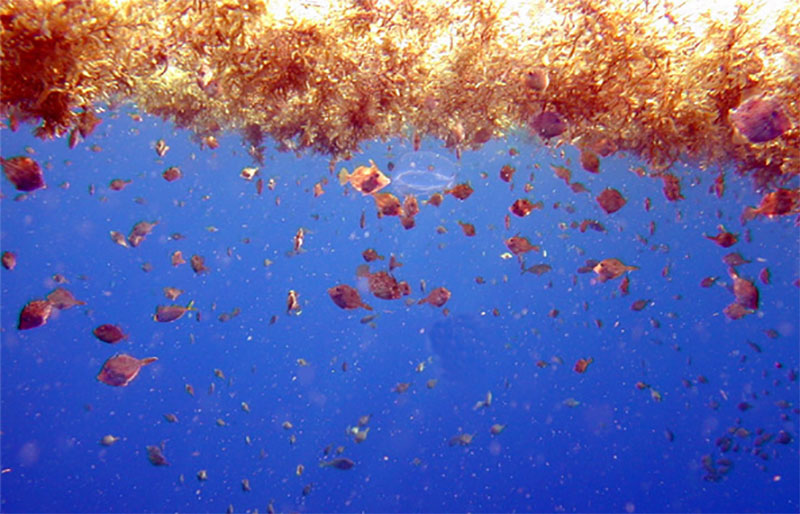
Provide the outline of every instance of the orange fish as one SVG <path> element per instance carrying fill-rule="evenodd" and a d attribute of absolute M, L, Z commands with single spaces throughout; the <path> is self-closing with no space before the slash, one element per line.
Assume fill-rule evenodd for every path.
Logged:
<path fill-rule="evenodd" d="M 782 103 L 779 99 L 772 97 L 751 97 L 743 102 L 730 113 L 729 118 L 738 131 L 752 143 L 762 143 L 776 139 L 792 128 L 792 123 L 786 114 Z"/>
<path fill-rule="evenodd" d="M 685 199 L 681 192 L 681 186 L 679 178 L 673 174 L 667 173 L 658 173 L 651 176 L 663 178 L 663 193 L 668 201 L 675 201 Z"/>
<path fill-rule="evenodd" d="M 328 289 L 328 294 L 336 305 L 343 309 L 350 310 L 362 307 L 368 310 L 372 310 L 372 307 L 363 302 L 358 291 L 354 288 L 345 284 L 341 284 Z"/>
<path fill-rule="evenodd" d="M 185 259 L 184 259 L 181 250 L 177 250 L 172 254 L 171 258 L 171 262 L 173 266 L 177 266 L 186 263 Z"/>
<path fill-rule="evenodd" d="M 440 206 L 443 200 L 443 195 L 440 193 L 434 193 L 427 201 L 427 203 L 436 207 Z"/>
<path fill-rule="evenodd" d="M 589 357 L 591 358 L 585 359 L 581 358 L 575 363 L 574 368 L 575 372 L 580 374 L 584 373 L 590 364 L 593 363 L 593 358 Z"/>
<path fill-rule="evenodd" d="M 430 292 L 426 298 L 422 299 L 417 302 L 417 304 L 428 303 L 433 306 L 437 307 L 441 307 L 449 300 L 451 296 L 451 292 L 444 287 L 438 287 Z"/>
<path fill-rule="evenodd" d="M 474 191 L 469 183 L 463 183 L 457 185 L 450 189 L 444 191 L 445 194 L 449 194 L 462 201 L 466 199 L 471 196 Z"/>
<path fill-rule="evenodd" d="M 120 191 L 124 189 L 128 184 L 132 183 L 132 180 L 115 179 L 110 182 L 110 189 L 114 191 Z"/>
<path fill-rule="evenodd" d="M 715 236 L 703 235 L 708 239 L 715 242 L 715 243 L 724 248 L 727 248 L 738 242 L 738 235 L 733 233 L 727 232 L 723 225 L 719 224 L 718 227 L 718 231 L 719 233 Z"/>
<path fill-rule="evenodd" d="M 764 196 L 757 208 L 749 207 L 745 208 L 742 218 L 743 222 L 751 220 L 760 215 L 770 218 L 787 215 L 795 214 L 800 212 L 800 190 L 795 190 L 784 188 L 779 189 Z"/>
<path fill-rule="evenodd" d="M 147 365 L 158 360 L 155 356 L 142 359 L 138 359 L 126 354 L 117 354 L 106 361 L 96 379 L 110 386 L 124 387 L 128 385 L 138 374 L 142 366 Z"/>
<path fill-rule="evenodd" d="M 159 223 L 158 221 L 150 222 L 142 221 L 134 225 L 128 237 L 128 241 L 132 247 L 138 247 L 144 239 L 155 227 Z"/>
<path fill-rule="evenodd" d="M 403 209 L 399 199 L 394 195 L 390 193 L 379 193 L 373 195 L 378 211 L 379 216 L 401 216 L 403 213 Z"/>
<path fill-rule="evenodd" d="M 476 231 L 474 225 L 470 223 L 466 223 L 459 221 L 458 222 L 459 226 L 460 225 L 465 236 L 470 237 L 471 237 L 476 235 Z"/>
<path fill-rule="evenodd" d="M 57 288 L 47 295 L 46 299 L 54 308 L 61 310 L 65 310 L 75 306 L 85 305 L 87 303 L 76 299 L 72 293 L 63 287 Z"/>
<path fill-rule="evenodd" d="M 197 255 L 193 255 L 190 260 L 190 264 L 194 272 L 198 274 L 211 271 L 205 264 L 204 261 L 204 257 Z"/>
<path fill-rule="evenodd" d="M 411 217 L 416 216 L 420 212 L 419 205 L 417 198 L 413 194 L 409 194 L 404 197 L 403 208 L 405 215 Z"/>
<path fill-rule="evenodd" d="M 514 214 L 519 217 L 524 217 L 528 215 L 535 209 L 542 209 L 544 204 L 540 201 L 535 204 L 526 199 L 522 198 L 515 201 L 509 208 L 510 212 Z"/>
<path fill-rule="evenodd" d="M 36 190 L 45 187 L 42 169 L 38 163 L 30 157 L 24 156 L 17 156 L 7 159 L 0 158 L 0 162 L 7 177 L 15 186 L 17 190 L 28 192 Z"/>
<path fill-rule="evenodd" d="M 600 206 L 607 214 L 611 214 L 621 209 L 627 202 L 618 190 L 611 188 L 607 188 L 599 194 L 596 200 Z"/>
<path fill-rule="evenodd" d="M 582 149 L 580 155 L 580 162 L 583 169 L 588 172 L 595 174 L 599 173 L 599 168 L 600 162 L 598 157 L 595 153 L 588 149 Z"/>
<path fill-rule="evenodd" d="M 759 291 L 752 281 L 741 278 L 733 268 L 729 268 L 729 275 L 733 280 L 733 290 L 737 303 L 748 309 L 758 309 L 759 301 Z"/>
<path fill-rule="evenodd" d="M 384 260 L 384 256 L 378 254 L 376 250 L 372 248 L 368 248 L 368 249 L 362 252 L 362 256 L 366 262 L 371 262 L 377 260 Z"/>
<path fill-rule="evenodd" d="M 13 270 L 17 262 L 15 252 L 5 251 L 2 255 L 2 266 L 9 270 Z"/>
<path fill-rule="evenodd" d="M 51 315 L 53 306 L 48 300 L 33 300 L 24 306 L 19 316 L 18 327 L 19 330 L 25 330 L 41 326 L 45 324 Z"/>
<path fill-rule="evenodd" d="M 507 165 L 503 165 L 500 170 L 500 178 L 505 182 L 510 182 L 516 170 L 513 166 Z"/>
<path fill-rule="evenodd" d="M 403 281 L 398 282 L 392 275 L 385 271 L 380 271 L 376 273 L 368 274 L 367 277 L 370 291 L 378 298 L 389 300 L 397 299 L 410 294 L 410 287 L 407 282 Z"/>
<path fill-rule="evenodd" d="M 112 324 L 104 324 L 97 327 L 93 330 L 93 334 L 100 340 L 107 343 L 114 344 L 124 339 L 128 339 L 128 335 L 124 333 L 120 327 Z"/>
<path fill-rule="evenodd" d="M 505 244 L 514 255 L 520 255 L 526 253 L 530 251 L 540 251 L 540 247 L 537 245 L 532 245 L 526 237 L 514 236 L 505 240 Z"/>
<path fill-rule="evenodd" d="M 592 269 L 598 276 L 598 280 L 601 282 L 617 278 L 628 271 L 638 270 L 639 268 L 635 266 L 630 266 L 623 264 L 620 260 L 613 258 L 607 258 L 609 259 L 604 259 L 595 265 Z"/>
<path fill-rule="evenodd" d="M 390 179 L 380 171 L 372 160 L 370 160 L 370 166 L 360 166 L 355 169 L 353 173 L 348 173 L 346 169 L 342 169 L 339 174 L 339 181 L 341 185 L 348 183 L 354 188 L 359 191 L 364 195 L 374 194 L 391 183 Z"/>
<path fill-rule="evenodd" d="M 168 182 L 174 182 L 182 177 L 182 173 L 179 167 L 173 166 L 168 168 L 162 173 L 162 177 Z"/>
<path fill-rule="evenodd" d="M 179 319 L 188 311 L 197 311 L 194 307 L 194 301 L 191 301 L 186 307 L 178 305 L 160 306 L 162 305 L 157 306 L 156 312 L 153 316 L 154 321 L 165 323 L 174 321 Z"/>

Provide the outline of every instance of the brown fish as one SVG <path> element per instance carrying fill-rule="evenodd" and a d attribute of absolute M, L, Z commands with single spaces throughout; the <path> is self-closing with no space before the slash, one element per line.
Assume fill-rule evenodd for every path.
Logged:
<path fill-rule="evenodd" d="M 465 236 L 470 237 L 472 237 L 476 235 L 476 230 L 473 224 L 460 221 L 458 221 L 459 226 L 460 225 Z"/>
<path fill-rule="evenodd" d="M 567 124 L 564 120 L 557 112 L 547 111 L 541 113 L 534 117 L 531 123 L 531 129 L 543 139 L 549 139 L 560 135 L 567 130 Z"/>
<path fill-rule="evenodd" d="M 19 330 L 25 330 L 38 327 L 44 325 L 51 315 L 53 306 L 48 300 L 33 300 L 24 306 L 19 316 L 18 327 Z"/>
<path fill-rule="evenodd" d="M 163 442 L 161 446 L 154 446 L 156 445 L 147 446 L 148 458 L 152 465 L 157 466 L 166 466 L 170 464 L 163 453 Z"/>
<path fill-rule="evenodd" d="M 403 209 L 400 200 L 394 195 L 390 193 L 378 193 L 373 195 L 374 200 L 378 211 L 379 217 L 386 216 L 399 216 L 403 215 Z"/>
<path fill-rule="evenodd" d="M 3 267 L 9 270 L 13 270 L 15 267 L 17 262 L 16 258 L 16 254 L 10 251 L 4 251 L 1 258 Z"/>
<path fill-rule="evenodd" d="M 180 289 L 168 286 L 163 288 L 164 296 L 170 300 L 176 300 L 184 291 Z"/>
<path fill-rule="evenodd" d="M 505 182 L 509 182 L 511 181 L 516 170 L 513 166 L 505 165 L 501 167 L 499 175 L 501 180 Z"/>
<path fill-rule="evenodd" d="M 753 282 L 742 278 L 738 274 L 733 268 L 729 268 L 729 275 L 733 280 L 733 290 L 737 303 L 748 309 L 757 310 L 759 303 L 759 291 Z"/>
<path fill-rule="evenodd" d="M 117 178 L 118 179 L 113 179 L 110 183 L 110 189 L 114 191 L 120 191 L 124 189 L 128 184 L 132 183 L 132 180 L 125 180 Z"/>
<path fill-rule="evenodd" d="M 409 194 L 404 197 L 403 205 L 403 209 L 405 216 L 409 217 L 413 217 L 417 215 L 420 211 L 419 207 L 419 203 L 416 197 L 412 194 Z"/>
<path fill-rule="evenodd" d="M 626 272 L 639 269 L 638 267 L 625 265 L 620 260 L 613 258 L 607 258 L 609 259 L 604 259 L 595 265 L 592 270 L 597 274 L 597 279 L 601 282 L 617 278 Z"/>
<path fill-rule="evenodd" d="M 473 438 L 474 438 L 475 434 L 461 433 L 454 436 L 449 440 L 448 444 L 450 447 L 459 446 L 466 446 L 470 445 Z"/>
<path fill-rule="evenodd" d="M 17 190 L 28 192 L 36 190 L 45 187 L 42 169 L 38 163 L 30 157 L 24 156 L 16 156 L 8 159 L 0 158 L 0 164 L 2 164 L 4 172 L 8 179 L 13 183 Z"/>
<path fill-rule="evenodd" d="M 471 196 L 474 191 L 469 183 L 463 183 L 455 185 L 453 188 L 444 191 L 444 194 L 449 194 L 460 200 L 465 200 Z"/>
<path fill-rule="evenodd" d="M 347 470 L 351 469 L 354 465 L 353 461 L 347 458 L 337 458 L 330 461 L 320 461 L 320 467 L 332 467 L 341 470 Z"/>
<path fill-rule="evenodd" d="M 124 333 L 120 327 L 112 324 L 102 324 L 94 329 L 93 333 L 97 339 L 110 344 L 114 344 L 124 339 L 128 339 L 128 335 Z"/>
<path fill-rule="evenodd" d="M 138 359 L 126 354 L 118 354 L 106 360 L 97 377 L 98 380 L 108 385 L 122 387 L 127 386 L 138 374 L 142 366 L 147 365 L 158 360 L 155 356 L 142 359 Z"/>
<path fill-rule="evenodd" d="M 385 271 L 379 271 L 379 272 L 362 275 L 367 277 L 369 289 L 376 297 L 387 300 L 399 299 L 410 294 L 410 287 L 407 282 L 403 281 L 398 282 L 392 275 Z"/>
<path fill-rule="evenodd" d="M 173 182 L 183 177 L 180 168 L 173 166 L 168 168 L 162 173 L 162 177 L 168 182 Z"/>
<path fill-rule="evenodd" d="M 582 358 L 578 360 L 574 366 L 574 371 L 580 374 L 584 373 L 590 364 L 593 363 L 594 359 L 590 357 L 591 358 L 585 359 Z"/>
<path fill-rule="evenodd" d="M 427 303 L 435 307 L 441 307 L 449 300 L 451 296 L 451 292 L 444 287 L 438 287 L 430 292 L 426 298 L 422 299 L 417 302 L 418 304 Z"/>
<path fill-rule="evenodd" d="M 581 150 L 580 157 L 580 162 L 583 169 L 587 172 L 595 174 L 599 173 L 599 169 L 600 163 L 598 156 L 592 151 L 585 148 Z"/>
<path fill-rule="evenodd" d="M 328 294 L 336 305 L 343 309 L 351 310 L 361 307 L 368 310 L 372 310 L 372 307 L 363 302 L 358 291 L 354 288 L 345 284 L 341 284 L 328 289 Z"/>
<path fill-rule="evenodd" d="M 611 188 L 607 188 L 599 194 L 596 200 L 600 206 L 607 214 L 611 214 L 621 209 L 627 202 L 618 190 Z"/>
<path fill-rule="evenodd" d="M 372 262 L 376 260 L 384 260 L 384 256 L 378 254 L 376 250 L 372 248 L 368 248 L 362 252 L 362 256 L 366 262 Z"/>
<path fill-rule="evenodd" d="M 155 227 L 160 222 L 156 221 L 152 222 L 142 221 L 134 225 L 128 237 L 128 241 L 132 247 L 138 247 L 142 243 L 144 239 Z"/>
<path fill-rule="evenodd" d="M 752 97 L 741 104 L 729 114 L 729 119 L 739 132 L 751 143 L 762 143 L 770 141 L 779 137 L 792 128 L 792 123 L 786 114 L 782 104 L 777 98 L 767 97 Z"/>
<path fill-rule="evenodd" d="M 742 216 L 742 222 L 751 220 L 760 215 L 770 219 L 775 217 L 793 214 L 800 212 L 800 190 L 795 190 L 784 188 L 780 188 L 777 190 L 766 194 L 762 199 L 758 207 L 747 207 Z"/>
<path fill-rule="evenodd" d="M 705 235 L 703 236 L 714 242 L 718 245 L 724 248 L 727 248 L 737 243 L 738 241 L 738 235 L 727 231 L 724 226 L 720 224 L 718 227 L 718 234 L 714 236 Z"/>
<path fill-rule="evenodd" d="M 75 306 L 85 305 L 86 303 L 75 298 L 72 293 L 63 287 L 57 288 L 47 295 L 47 299 L 52 305 L 54 307 L 60 310 L 65 310 Z"/>
<path fill-rule="evenodd" d="M 190 260 L 190 264 L 194 272 L 197 274 L 208 272 L 211 270 L 205 265 L 204 261 L 204 257 L 197 255 L 193 255 Z"/>
<path fill-rule="evenodd" d="M 154 321 L 165 323 L 174 321 L 179 319 L 188 311 L 197 311 L 194 307 L 194 299 L 186 307 L 179 305 L 157 306 L 156 311 L 153 317 Z"/>
<path fill-rule="evenodd" d="M 530 214 L 533 210 L 538 209 L 542 209 L 544 205 L 541 201 L 536 203 L 535 204 L 524 198 L 522 198 L 515 201 L 509 208 L 510 212 L 519 217 L 524 217 Z"/>
<path fill-rule="evenodd" d="M 552 270 L 551 266 L 547 264 L 537 264 L 523 269 L 523 273 L 526 272 L 531 273 L 535 275 L 540 276 Z"/>
<path fill-rule="evenodd" d="M 514 236 L 505 240 L 505 244 L 514 255 L 520 255 L 526 253 L 530 251 L 540 251 L 540 247 L 537 245 L 532 245 L 526 237 Z"/>

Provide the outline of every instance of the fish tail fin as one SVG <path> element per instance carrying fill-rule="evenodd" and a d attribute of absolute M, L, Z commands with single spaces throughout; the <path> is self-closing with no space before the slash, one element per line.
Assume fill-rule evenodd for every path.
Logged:
<path fill-rule="evenodd" d="M 141 363 L 142 366 L 150 364 L 157 361 L 159 359 L 156 357 L 149 357 L 147 358 L 141 359 L 140 363 Z"/>
<path fill-rule="evenodd" d="M 341 186 L 345 185 L 349 180 L 350 175 L 347 170 L 346 168 L 342 168 L 338 175 L 338 179 Z"/>
<path fill-rule="evenodd" d="M 752 207 L 748 206 L 744 210 L 741 216 L 741 223 L 743 224 L 754 219 L 757 215 L 756 209 Z"/>
<path fill-rule="evenodd" d="M 369 311 L 373 311 L 373 308 L 369 305 L 365 303 L 362 302 L 362 307 L 367 310 Z"/>

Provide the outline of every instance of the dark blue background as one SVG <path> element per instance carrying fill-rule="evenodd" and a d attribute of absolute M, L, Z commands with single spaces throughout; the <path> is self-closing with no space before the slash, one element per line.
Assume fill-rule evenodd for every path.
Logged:
<path fill-rule="evenodd" d="M 396 218 L 376 219 L 373 200 L 340 186 L 324 158 L 269 151 L 259 176 L 276 179 L 277 187 L 260 195 L 238 172 L 252 163 L 236 135 L 224 137 L 218 150 L 204 149 L 160 120 L 131 121 L 127 110 L 105 117 L 94 136 L 72 151 L 63 140 L 38 142 L 28 128 L 2 132 L 2 156 L 25 155 L 28 145 L 45 170 L 48 187 L 19 202 L 9 181 L 2 181 L 2 249 L 18 253 L 18 268 L 2 271 L 2 465 L 2 510 L 9 512 L 155 512 L 264 511 L 271 500 L 278 511 L 640 511 L 798 511 L 797 382 L 786 378 L 798 363 L 798 246 L 792 219 L 738 223 L 743 207 L 760 202 L 749 181 L 729 175 L 723 200 L 707 193 L 716 172 L 677 167 L 686 200 L 667 203 L 660 179 L 636 178 L 626 157 L 604 158 L 597 177 L 580 170 L 574 149 L 549 149 L 525 136 L 492 142 L 477 152 L 465 152 L 456 172 L 476 190 L 464 203 L 448 195 L 440 208 L 423 205 L 415 229 L 404 231 Z M 420 280 L 452 290 L 448 318 L 437 308 L 363 296 L 378 315 L 375 328 L 358 322 L 368 312 L 339 310 L 325 290 L 341 282 L 356 286 L 355 270 L 369 246 L 404 263 L 394 274 L 412 285 L 412 298 L 421 299 Z M 755 435 L 740 440 L 730 473 L 715 482 L 704 480 L 701 456 L 722 457 L 713 442 L 736 426 L 792 433 L 791 444 L 766 443 L 767 461 L 748 453 Z M 740 267 L 743 276 L 755 279 L 764 266 L 771 270 L 772 284 L 758 284 L 762 300 L 760 311 L 733 323 L 721 311 L 733 298 L 722 255 L 735 250 L 754 262 Z M 87 305 L 56 313 L 45 326 L 20 333 L 15 327 L 22 305 L 51 291 L 55 272 L 71 281 L 65 286 Z M 103 361 L 117 352 L 159 357 L 126 388 L 112 388 L 95 380 Z M 575 273 L 585 260 L 610 257 L 635 265 L 628 297 L 618 295 L 619 280 L 593 285 L 592 275 Z M 518 233 L 541 245 L 546 254 L 530 254 L 525 265 L 546 262 L 554 269 L 543 276 L 521 275 L 517 259 L 503 260 L 504 239 Z M 177 303 L 193 301 L 201 313 L 164 325 L 151 320 L 165 285 L 186 290 Z M 408 142 L 373 143 L 345 167 L 351 170 L 373 158 L 382 170 L 409 150 Z M 140 247 L 125 249 L 110 241 L 109 230 L 124 232 L 141 220 L 160 222 Z M 356 466 L 347 472 L 318 466 L 324 446 L 341 444 Z M 592 198 L 608 185 L 619 189 L 629 201 L 620 212 L 606 216 Z M 546 206 L 505 229 L 502 221 L 513 200 L 525 196 Z M 95 339 L 91 329 L 102 323 L 120 324 L 131 337 L 113 347 Z M 171 267 L 172 251 L 203 255 L 211 273 L 196 276 L 188 265 Z M 564 164 L 564 151 L 575 179 L 593 192 L 576 194 L 554 175 L 549 164 Z M 721 222 L 743 240 L 728 251 L 705 239 Z M 372 414 L 368 439 L 358 446 L 344 432 L 363 414 Z M 169 467 L 149 464 L 145 446 L 163 442 Z M 609 231 L 581 233 L 567 225 L 585 218 L 599 219 Z M 286 315 L 288 290 L 299 292 L 302 315 Z M 291 256 L 292 238 L 301 226 L 307 230 L 303 253 Z M 504 163 L 517 167 L 512 190 L 497 177 Z M 471 446 L 448 446 L 449 439 L 462 432 L 476 434 Z M 174 164 L 185 176 L 170 185 L 159 175 Z M 660 403 L 634 385 L 643 380 L 664 395 Z M 160 137 L 173 148 L 161 160 L 152 148 Z M 576 359 L 595 358 L 583 376 L 572 371 Z M 478 236 L 465 238 L 457 221 L 474 223 Z M 109 190 L 114 177 L 133 180 L 122 192 Z M 329 177 L 324 196 L 313 198 L 313 183 Z M 471 407 L 491 390 L 493 405 L 476 411 Z M 223 324 L 216 316 L 238 307 L 242 314 Z M 641 313 L 629 309 L 637 298 L 653 300 Z M 112 447 L 98 445 L 105 433 L 121 437 Z M 555 357 L 564 363 L 541 369 L 534 363 Z M 718 284 L 703 290 L 700 280 L 719 275 Z M 398 382 L 413 383 L 404 395 L 391 391 Z M 508 424 L 502 435 L 489 434 L 492 423 Z M 527 196 L 521 188 L 533 174 L 534 190 Z M 424 149 L 455 157 L 430 141 Z M 200 483 L 194 475 L 206 468 L 209 480 Z M 180 418 L 172 425 L 162 417 L 170 411 Z M 440 379 L 435 390 L 424 387 L 429 378 Z M 754 405 L 745 413 L 736 408 L 744 400 Z M 581 403 L 572 409 L 562 403 L 570 397 Z M 747 340 L 760 344 L 764 353 L 753 352 Z M 422 374 L 414 370 L 420 361 L 429 361 Z M 241 491 L 246 477 L 253 491 Z M 366 210 L 366 229 L 358 228 Z"/>

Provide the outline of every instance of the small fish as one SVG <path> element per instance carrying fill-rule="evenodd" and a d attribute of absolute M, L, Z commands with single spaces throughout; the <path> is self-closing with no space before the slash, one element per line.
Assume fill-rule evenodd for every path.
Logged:
<path fill-rule="evenodd" d="M 341 470 L 347 470 L 352 469 L 355 463 L 351 460 L 347 458 L 337 458 L 330 461 L 320 461 L 320 467 L 332 467 Z"/>
<path fill-rule="evenodd" d="M 599 194 L 596 200 L 597 202 L 604 211 L 608 214 L 612 214 L 620 210 L 627 202 L 620 192 L 612 188 L 607 188 Z"/>
<path fill-rule="evenodd" d="M 155 144 L 154 148 L 156 152 L 159 157 L 164 157 L 170 148 L 163 139 L 159 139 Z"/>
<path fill-rule="evenodd" d="M 577 361 L 574 366 L 574 371 L 580 374 L 584 373 L 590 364 L 595 360 L 591 357 L 587 359 L 582 358 Z"/>
<path fill-rule="evenodd" d="M 156 312 L 153 316 L 154 321 L 165 323 L 175 321 L 179 319 L 188 311 L 197 311 L 194 307 L 194 299 L 187 306 L 173 305 L 163 306 L 159 305 L 156 309 Z"/>
<path fill-rule="evenodd" d="M 490 429 L 490 433 L 494 435 L 497 435 L 501 433 L 505 430 L 506 426 L 507 425 L 501 424 L 493 424 Z"/>
<path fill-rule="evenodd" d="M 289 290 L 286 303 L 287 307 L 287 314 L 294 314 L 299 315 L 301 312 L 301 307 L 298 300 L 299 294 L 294 290 Z"/>
<path fill-rule="evenodd" d="M 120 440 L 121 439 L 110 434 L 107 435 L 103 436 L 101 440 L 100 439 L 100 444 L 104 446 L 110 446 Z"/>
<path fill-rule="evenodd" d="M 623 274 L 628 271 L 638 270 L 639 268 L 635 266 L 630 266 L 623 264 L 620 260 L 613 258 L 607 258 L 609 259 L 604 259 L 596 264 L 592 269 L 598 276 L 598 281 L 603 282 L 620 277 Z"/>
<path fill-rule="evenodd" d="M 374 162 L 370 160 L 370 166 L 360 166 L 355 169 L 353 173 L 349 173 L 343 167 L 339 174 L 339 181 L 341 185 L 348 183 L 354 188 L 359 191 L 364 195 L 374 194 L 390 184 L 391 180 L 378 169 Z"/>
<path fill-rule="evenodd" d="M 170 464 L 163 453 L 163 442 L 161 446 L 147 446 L 148 460 L 155 466 L 166 466 Z"/>
<path fill-rule="evenodd" d="M 120 327 L 112 324 L 104 324 L 97 327 L 93 330 L 93 333 L 97 339 L 110 344 L 114 344 L 124 339 L 128 339 L 128 335 L 124 333 Z"/>
<path fill-rule="evenodd" d="M 451 292 L 444 287 L 438 287 L 430 292 L 428 296 L 422 299 L 417 302 L 419 304 L 427 303 L 435 307 L 441 307 L 449 300 L 451 296 Z"/>

